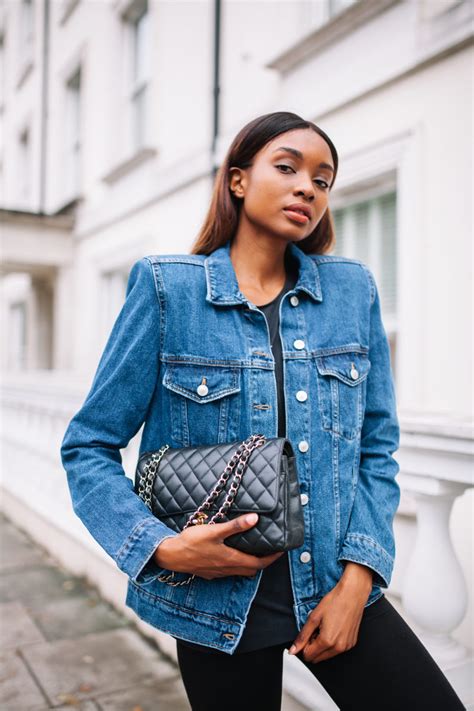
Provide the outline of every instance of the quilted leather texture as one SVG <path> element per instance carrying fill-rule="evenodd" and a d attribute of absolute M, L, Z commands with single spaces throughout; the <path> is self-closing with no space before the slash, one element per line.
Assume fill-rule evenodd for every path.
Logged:
<path fill-rule="evenodd" d="M 260 556 L 279 551 L 286 551 L 301 546 L 304 541 L 304 521 L 294 452 L 290 441 L 285 438 L 268 438 L 263 445 L 253 450 L 244 471 L 239 489 L 232 505 L 223 518 L 218 519 L 218 523 L 227 521 L 249 512 L 256 512 L 260 515 L 257 524 L 250 529 L 225 538 L 225 544 L 247 553 Z M 161 460 L 152 488 L 151 505 L 152 513 L 174 531 L 180 532 L 190 517 L 213 489 L 241 441 L 220 444 L 168 449 Z M 215 514 L 223 503 L 230 486 L 233 474 L 231 473 L 226 485 L 216 500 L 206 512 L 211 516 Z M 146 462 L 152 452 L 145 452 L 138 459 L 134 489 L 137 493 Z"/>

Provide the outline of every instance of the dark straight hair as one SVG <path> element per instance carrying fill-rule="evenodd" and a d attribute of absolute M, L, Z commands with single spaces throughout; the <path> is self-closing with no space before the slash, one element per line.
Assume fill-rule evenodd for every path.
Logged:
<path fill-rule="evenodd" d="M 269 142 L 282 133 L 296 129 L 312 129 L 325 139 L 331 151 L 335 171 L 329 189 L 333 187 L 338 167 L 338 155 L 335 147 L 328 135 L 317 125 L 300 117 L 295 113 L 279 111 L 257 117 L 244 126 L 235 137 L 227 152 L 225 158 L 216 175 L 210 206 L 202 226 L 191 250 L 190 254 L 209 254 L 232 238 L 237 231 L 241 201 L 232 194 L 229 184 L 229 171 L 232 166 L 244 169 L 250 165 L 254 156 Z M 334 222 L 329 206 L 315 229 L 307 238 L 298 242 L 298 246 L 306 253 L 316 253 L 323 254 L 331 249 L 335 240 Z"/>

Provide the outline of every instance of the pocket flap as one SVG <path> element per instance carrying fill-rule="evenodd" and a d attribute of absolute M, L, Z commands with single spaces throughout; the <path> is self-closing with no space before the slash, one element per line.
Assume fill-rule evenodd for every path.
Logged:
<path fill-rule="evenodd" d="M 320 356 L 316 358 L 316 363 L 318 370 L 321 375 L 327 375 L 336 377 L 343 382 L 351 386 L 355 386 L 362 382 L 367 376 L 371 366 L 369 359 L 367 354 L 356 352 L 345 352 L 328 355 Z"/>
<path fill-rule="evenodd" d="M 206 365 L 170 364 L 166 367 L 163 379 L 163 385 L 173 391 L 200 403 L 206 403 L 240 391 L 240 369 L 227 366 L 212 366 Z"/>

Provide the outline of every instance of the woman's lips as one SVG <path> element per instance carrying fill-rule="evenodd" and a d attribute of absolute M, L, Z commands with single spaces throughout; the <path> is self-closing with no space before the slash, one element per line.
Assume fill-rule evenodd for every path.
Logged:
<path fill-rule="evenodd" d="M 290 219 L 301 224 L 305 224 L 309 222 L 309 220 L 308 216 L 304 215 L 304 214 L 287 209 L 283 209 L 283 210 L 287 215 Z"/>

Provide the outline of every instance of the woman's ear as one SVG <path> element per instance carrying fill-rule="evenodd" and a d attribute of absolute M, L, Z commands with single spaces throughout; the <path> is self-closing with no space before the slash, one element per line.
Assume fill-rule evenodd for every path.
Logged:
<path fill-rule="evenodd" d="M 240 168 L 233 167 L 229 169 L 230 178 L 229 176 L 229 187 L 234 196 L 240 198 L 244 197 L 244 189 L 242 184 L 243 172 Z"/>

